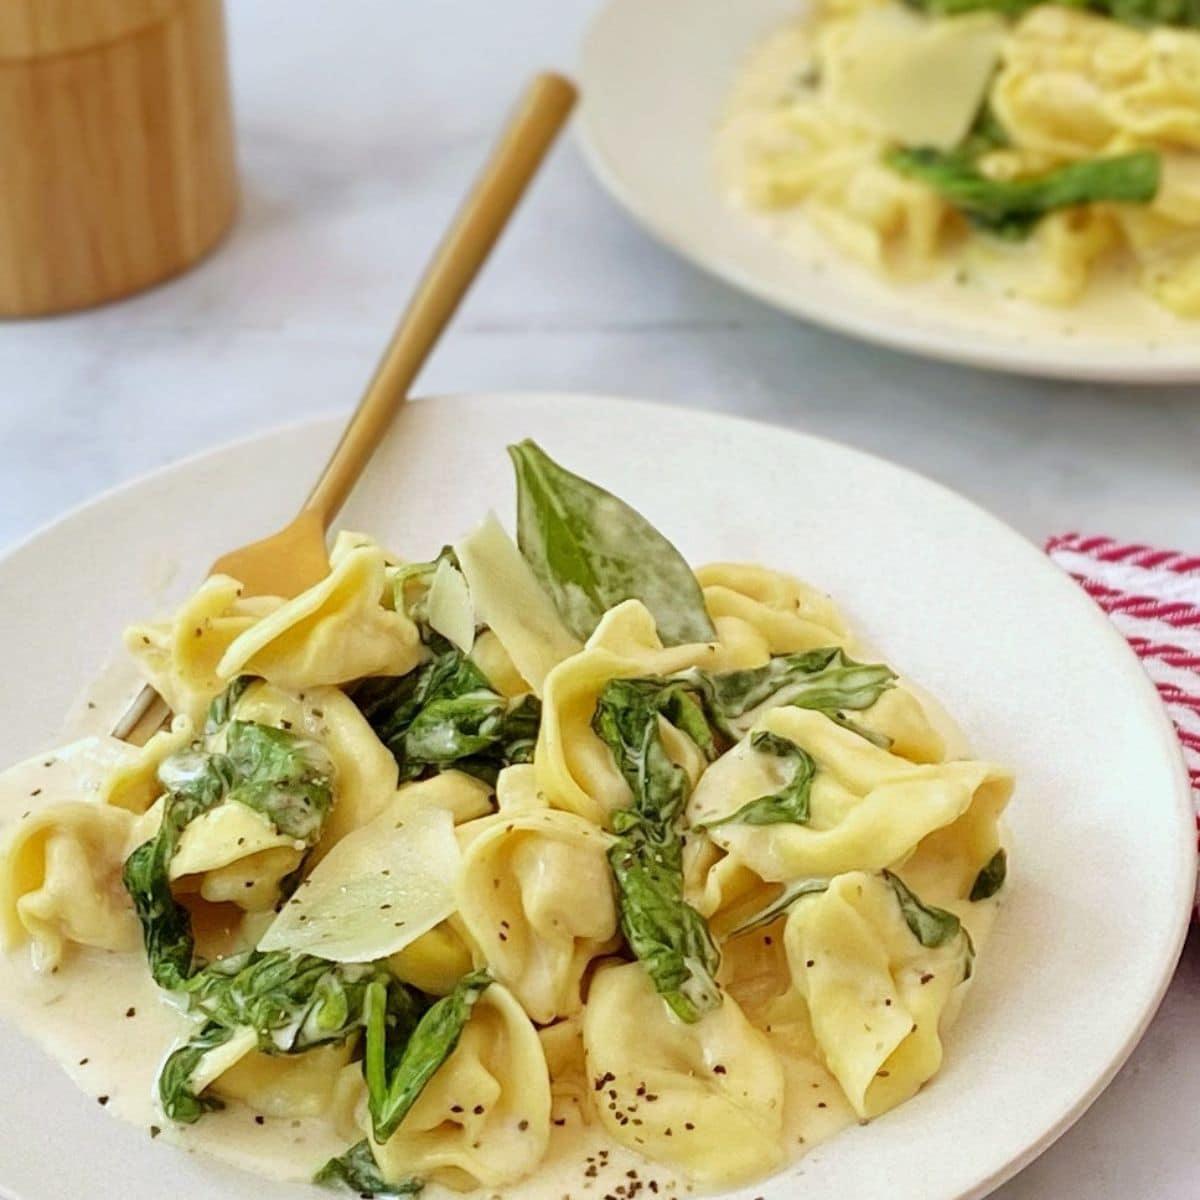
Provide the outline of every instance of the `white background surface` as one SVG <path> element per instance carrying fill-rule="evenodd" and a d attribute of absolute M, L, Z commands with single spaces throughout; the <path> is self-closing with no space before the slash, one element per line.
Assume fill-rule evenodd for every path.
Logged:
<path fill-rule="evenodd" d="M 438 4 L 366 0 L 333 6 L 314 0 L 231 0 L 231 37 L 245 199 L 242 217 L 230 241 L 191 275 L 121 305 L 50 321 L 0 326 L 0 544 L 9 544 L 96 491 L 188 453 L 299 416 L 347 406 L 355 399 L 427 253 L 476 167 L 511 97 L 530 68 L 568 65 L 592 4 L 583 0 L 438 0 Z M 560 148 L 423 379 L 422 390 L 555 389 L 645 395 L 696 407 L 723 409 L 836 438 L 912 466 L 978 500 L 1035 540 L 1069 527 L 1200 550 L 1200 405 L 1194 388 L 1145 390 L 1031 382 L 920 362 L 801 326 L 727 290 L 671 257 L 630 226 L 595 186 L 569 142 Z M 1191 1200 L 1200 1192 L 1200 944 L 1193 944 L 1151 1033 L 1116 1082 L 1071 1134 L 999 1194 L 1005 1200 L 1113 1200 L 1134 1197 Z M 1137 880 L 1119 880 L 1113 898 L 1136 896 Z M 86 620 L 86 580 L 74 580 L 81 606 Z"/>

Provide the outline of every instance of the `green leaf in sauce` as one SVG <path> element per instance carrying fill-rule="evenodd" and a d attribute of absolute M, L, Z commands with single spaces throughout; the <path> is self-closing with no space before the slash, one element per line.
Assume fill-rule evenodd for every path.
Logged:
<path fill-rule="evenodd" d="M 893 686 L 897 675 L 884 664 L 861 664 L 847 657 L 841 648 L 831 647 L 775 657 L 762 667 L 717 674 L 694 671 L 686 672 L 677 678 L 690 679 L 702 696 L 710 722 L 735 741 L 749 731 L 764 708 L 793 707 L 816 710 L 878 745 L 888 740 L 861 728 L 845 715 L 847 711 L 863 711 L 873 706 L 884 692 Z"/>
<path fill-rule="evenodd" d="M 751 734 L 750 743 L 754 750 L 788 760 L 791 770 L 790 777 L 784 787 L 775 792 L 750 801 L 728 816 L 700 825 L 695 828 L 711 828 L 729 823 L 736 823 L 758 826 L 782 823 L 806 824 L 810 818 L 810 796 L 812 784 L 816 774 L 816 763 L 805 750 L 792 741 L 761 729 Z"/>
<path fill-rule="evenodd" d="M 462 977 L 451 992 L 428 1008 L 407 1037 L 397 1038 L 387 1024 L 389 1006 L 386 988 L 377 983 L 370 984 L 367 992 L 366 1037 L 364 1068 L 368 1091 L 368 1107 L 375 1139 L 382 1144 L 393 1134 L 432 1077 L 455 1049 L 476 1002 L 492 981 L 486 971 L 480 969 Z"/>
<path fill-rule="evenodd" d="M 349 1148 L 345 1153 L 328 1161 L 314 1176 L 313 1181 L 317 1185 L 333 1189 L 344 1189 L 361 1197 L 368 1196 L 383 1200 L 393 1197 L 415 1195 L 424 1188 L 424 1180 L 413 1177 L 393 1183 L 385 1180 L 374 1158 L 369 1142 L 365 1138 Z"/>
<path fill-rule="evenodd" d="M 1157 151 L 1141 150 L 1119 155 L 1075 161 L 1036 176 L 1000 181 L 983 175 L 963 152 L 918 147 L 891 150 L 883 160 L 897 172 L 926 185 L 961 212 L 974 226 L 1009 240 L 1023 240 L 1042 217 L 1055 210 L 1096 202 L 1147 203 L 1158 193 L 1162 163 Z"/>
<path fill-rule="evenodd" d="M 194 944 L 189 913 L 173 896 L 168 871 L 184 829 L 202 815 L 226 801 L 241 803 L 262 813 L 279 832 L 311 846 L 318 839 L 332 801 L 329 760 L 317 744 L 284 731 L 226 718 L 227 722 L 211 740 L 225 739 L 227 753 L 208 750 L 201 742 L 164 760 L 158 771 L 159 780 L 167 791 L 161 823 L 154 837 L 134 850 L 124 864 L 122 879 L 139 920 L 152 976 L 161 987 L 178 990 L 191 974 Z"/>
<path fill-rule="evenodd" d="M 737 936 L 770 925 L 782 915 L 790 910 L 795 903 L 804 897 L 820 894 L 827 890 L 831 880 L 823 876 L 798 880 L 787 884 L 775 899 L 730 932 L 729 937 Z"/>
<path fill-rule="evenodd" d="M 355 689 L 352 698 L 399 764 L 401 781 L 416 780 L 453 767 L 493 783 L 502 767 L 531 761 L 541 717 L 541 703 L 531 695 L 508 699 L 496 692 L 473 661 L 442 638 L 433 644 L 434 656 L 407 676 L 367 679 Z"/>
<path fill-rule="evenodd" d="M 684 901 L 681 816 L 691 787 L 687 773 L 670 759 L 663 744 L 659 723 L 664 716 L 696 741 L 711 758 L 717 751 L 701 707 L 683 684 L 657 679 L 611 680 L 602 691 L 591 725 L 608 748 L 634 796 L 632 807 L 615 814 L 613 826 L 618 838 L 608 853 L 616 885 L 622 933 L 665 1001 L 680 1018 L 690 1022 L 722 1002 L 715 975 L 721 957 L 703 917 Z"/>

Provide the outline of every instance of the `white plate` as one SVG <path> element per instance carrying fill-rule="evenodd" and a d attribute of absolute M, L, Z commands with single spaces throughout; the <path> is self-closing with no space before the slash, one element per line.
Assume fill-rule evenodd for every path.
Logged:
<path fill-rule="evenodd" d="M 984 512 L 927 480 L 847 448 L 761 425 L 684 410 L 588 397 L 493 396 L 414 403 L 404 412 L 345 513 L 345 526 L 373 531 L 403 554 L 426 557 L 493 507 L 510 519 L 513 490 L 505 444 L 530 434 L 569 466 L 612 487 L 665 529 L 692 561 L 747 558 L 788 569 L 829 590 L 892 663 L 932 689 L 962 722 L 981 753 L 1014 765 L 1020 784 L 1011 810 L 1012 884 L 961 1021 L 949 1035 L 945 1071 L 910 1103 L 821 1147 L 783 1174 L 737 1193 L 779 1200 L 795 1195 L 941 1200 L 982 1195 L 1043 1149 L 1081 1114 L 1132 1050 L 1163 994 L 1180 950 L 1193 888 L 1192 819 L 1180 755 L 1156 695 L 1131 653 L 1090 601 L 1032 546 Z M 326 457 L 339 423 L 332 419 L 300 425 L 195 458 L 109 494 L 42 532 L 0 562 L 0 652 L 8 701 L 0 734 L 0 760 L 9 761 L 51 744 L 65 707 L 111 647 L 122 624 L 163 605 L 153 586 L 166 561 L 179 561 L 171 593 L 181 595 L 221 549 L 282 524 Z M 22 1200 L 161 1200 L 166 1192 L 192 1200 L 271 1200 L 301 1193 L 176 1150 L 108 1117 L 23 1037 L 0 1027 L 0 1192 Z"/>
<path fill-rule="evenodd" d="M 731 208 L 720 193 L 713 166 L 713 136 L 731 84 L 748 51 L 767 33 L 802 14 L 805 0 L 607 0 L 584 41 L 580 66 L 583 99 L 579 128 L 585 151 L 601 181 L 627 210 L 663 242 L 718 277 L 779 308 L 830 328 L 909 352 L 1019 373 L 1107 381 L 1178 382 L 1200 380 L 1200 322 L 1177 319 L 1131 288 L 1076 309 L 1045 308 L 1001 299 L 967 307 L 965 294 L 951 283 L 902 287 L 884 281 L 828 245 L 815 230 L 804 238 L 804 253 L 792 253 L 768 232 L 766 219 Z"/>

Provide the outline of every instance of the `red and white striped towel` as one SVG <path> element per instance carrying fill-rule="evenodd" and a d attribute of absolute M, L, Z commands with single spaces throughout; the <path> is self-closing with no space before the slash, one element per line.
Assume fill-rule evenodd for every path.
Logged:
<path fill-rule="evenodd" d="M 1052 559 L 1074 577 L 1099 604 L 1136 652 L 1163 699 L 1178 732 L 1190 777 L 1200 826 L 1200 557 L 1155 549 L 1144 545 L 1119 543 L 1111 538 L 1070 533 L 1050 539 L 1045 548 Z"/>

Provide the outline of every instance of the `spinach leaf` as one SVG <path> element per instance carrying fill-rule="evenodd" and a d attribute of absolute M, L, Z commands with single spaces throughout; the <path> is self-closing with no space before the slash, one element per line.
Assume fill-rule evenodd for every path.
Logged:
<path fill-rule="evenodd" d="M 418 1178 L 410 1178 L 393 1184 L 385 1180 L 373 1156 L 369 1142 L 365 1139 L 352 1146 L 341 1156 L 329 1160 L 314 1176 L 313 1183 L 330 1188 L 344 1188 L 363 1197 L 372 1197 L 385 1200 L 392 1197 L 416 1195 L 424 1186 L 424 1181 Z"/>
<path fill-rule="evenodd" d="M 203 733 L 210 736 L 219 733 L 232 719 L 236 706 L 246 691 L 256 680 L 255 676 L 243 675 L 235 678 L 225 690 L 210 702 Z"/>
<path fill-rule="evenodd" d="M 677 677 L 689 680 L 702 695 L 709 720 L 729 738 L 738 740 L 752 727 L 761 708 L 786 706 L 817 710 L 877 745 L 888 741 L 854 724 L 844 712 L 867 710 L 893 685 L 897 675 L 884 664 L 862 664 L 849 659 L 841 648 L 833 647 L 774 657 L 763 667 L 719 674 L 691 671 Z"/>
<path fill-rule="evenodd" d="M 810 817 L 810 792 L 816 772 L 816 763 L 805 750 L 792 741 L 769 732 L 760 730 L 752 733 L 750 743 L 755 750 L 789 760 L 791 764 L 791 777 L 781 790 L 750 801 L 728 816 L 694 827 L 698 829 L 708 829 L 731 822 L 757 826 L 781 823 L 806 824 Z"/>
<path fill-rule="evenodd" d="M 998 892 L 1005 882 L 1007 870 L 1007 857 L 1005 849 L 1000 848 L 977 875 L 969 895 L 970 902 L 979 902 L 990 898 Z"/>
<path fill-rule="evenodd" d="M 661 641 L 667 646 L 713 640 L 716 636 L 696 578 L 678 550 L 637 512 L 607 491 L 559 466 L 529 439 L 508 448 L 516 472 L 518 547 L 551 597 L 565 625 L 577 637 L 585 641 L 606 611 L 626 599 L 640 599 L 654 616 Z"/>
<path fill-rule="evenodd" d="M 885 869 L 882 874 L 896 895 L 902 914 L 912 933 L 925 948 L 938 948 L 963 931 L 959 917 L 943 909 L 923 904 L 898 876 Z"/>
<path fill-rule="evenodd" d="M 1196 0 L 1058 0 L 1063 6 L 1094 11 L 1118 21 L 1136 26 L 1149 27 L 1164 25 L 1184 27 L 1200 27 L 1200 3 Z M 993 11 L 1009 17 L 1019 17 L 1045 0 L 908 0 L 912 6 L 934 15 L 949 16 L 978 11 Z"/>
<path fill-rule="evenodd" d="M 286 732 L 234 720 L 223 727 L 228 753 L 209 752 L 199 743 L 164 760 L 159 769 L 159 780 L 167 790 L 161 824 L 154 837 L 134 850 L 124 864 L 122 879 L 140 922 L 152 976 L 161 988 L 179 989 L 191 973 L 194 944 L 188 910 L 175 900 L 170 886 L 169 867 L 184 829 L 193 821 L 226 800 L 240 802 L 263 813 L 280 832 L 312 846 L 318 838 L 331 803 L 328 759 L 316 744 Z"/>
<path fill-rule="evenodd" d="M 296 1055 L 325 1044 L 345 1041 L 366 1026 L 368 988 L 383 989 L 385 1035 L 401 1043 L 409 1038 L 419 1019 L 423 1003 L 419 995 L 394 978 L 383 964 L 335 964 L 312 956 L 279 951 L 264 953 L 250 951 L 212 963 L 184 982 L 182 994 L 190 1012 L 207 1019 L 198 1033 L 168 1057 L 158 1077 L 159 1096 L 166 1116 L 183 1123 L 195 1122 L 205 1112 L 221 1106 L 216 1098 L 194 1092 L 193 1075 L 205 1056 L 234 1037 L 250 1037 L 250 1047 L 271 1055 Z"/>
<path fill-rule="evenodd" d="M 509 700 L 495 692 L 479 668 L 458 649 L 440 640 L 434 657 L 405 677 L 367 679 L 353 692 L 353 699 L 400 766 L 400 780 L 415 780 L 448 768 L 461 769 L 493 783 L 502 766 L 531 761 L 540 721 L 541 703 L 531 695 Z"/>
<path fill-rule="evenodd" d="M 256 1032 L 260 1051 L 273 1054 L 298 1054 L 324 1043 L 341 1041 L 365 1025 L 365 1001 L 367 986 L 380 981 L 388 990 L 388 1017 L 394 1032 L 406 1037 L 421 1014 L 417 996 L 377 964 L 335 963 L 310 955 L 281 951 L 250 951 L 214 962 L 191 977 L 183 990 L 189 1009 L 229 1029 L 250 1028 Z"/>
<path fill-rule="evenodd" d="M 169 757 L 160 767 L 159 778 L 168 791 L 159 828 L 154 837 L 134 850 L 124 864 L 122 880 L 141 925 L 150 969 L 155 982 L 161 987 L 173 990 L 181 986 L 191 972 L 194 943 L 188 911 L 176 901 L 170 888 L 169 867 L 183 829 L 195 819 L 222 802 L 232 781 L 229 760 L 192 750 Z"/>
<path fill-rule="evenodd" d="M 193 1089 L 193 1079 L 204 1058 L 213 1051 L 226 1044 L 234 1035 L 234 1030 L 211 1022 L 186 1044 L 169 1055 L 160 1071 L 157 1085 L 161 1106 L 165 1115 L 173 1121 L 183 1124 L 194 1123 L 207 1112 L 218 1110 L 225 1106 L 221 1100 L 205 1093 L 197 1095 Z"/>
<path fill-rule="evenodd" d="M 228 725 L 226 756 L 231 766 L 234 780 L 228 798 L 262 813 L 280 833 L 311 846 L 317 841 L 332 803 L 331 779 L 333 766 L 323 748 L 317 743 L 265 725 L 235 720 Z"/>
<path fill-rule="evenodd" d="M 401 1040 L 387 1027 L 389 1007 L 386 990 L 376 981 L 367 988 L 366 1035 L 364 1070 L 368 1091 L 368 1104 L 375 1140 L 383 1143 L 394 1133 L 429 1081 L 454 1050 L 476 1002 L 491 983 L 491 977 L 483 970 L 463 976 L 450 994 L 435 1002 L 423 1015 L 409 1036 Z"/>
<path fill-rule="evenodd" d="M 659 716 L 671 717 L 713 757 L 717 751 L 700 706 L 682 683 L 651 679 L 609 681 L 600 696 L 591 726 L 608 747 L 635 797 L 631 808 L 614 815 L 615 842 L 608 853 L 616 883 L 622 932 L 635 956 L 644 964 L 657 990 L 676 1014 L 689 1023 L 720 1003 L 720 993 L 714 977 L 721 958 L 704 919 L 683 900 L 682 834 L 679 825 L 690 788 L 688 774 L 669 759 L 661 738 Z"/>
<path fill-rule="evenodd" d="M 1034 177 L 1012 180 L 993 180 L 981 174 L 971 159 L 960 151 L 942 152 L 927 147 L 891 150 L 885 157 L 885 162 L 899 173 L 928 185 L 977 227 L 1009 240 L 1023 240 L 1041 217 L 1057 209 L 1100 201 L 1146 204 L 1156 196 L 1160 179 L 1161 161 L 1157 151 L 1144 150 L 1113 156 L 1073 162 Z"/>
<path fill-rule="evenodd" d="M 829 878 L 807 878 L 787 884 L 779 895 L 766 906 L 731 931 L 730 937 L 737 936 L 770 925 L 803 897 L 818 894 L 826 891 L 831 881 Z"/>

